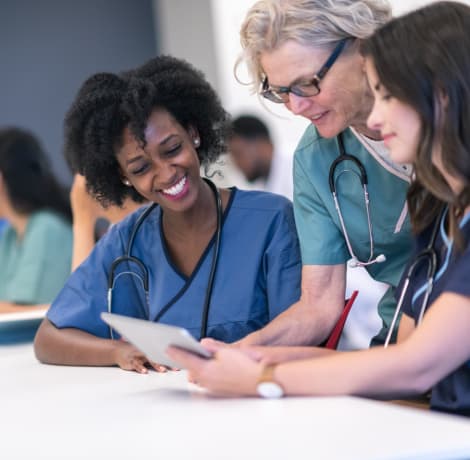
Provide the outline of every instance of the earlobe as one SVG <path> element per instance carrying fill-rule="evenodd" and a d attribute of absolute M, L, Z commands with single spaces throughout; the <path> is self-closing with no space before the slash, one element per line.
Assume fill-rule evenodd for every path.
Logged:
<path fill-rule="evenodd" d="M 200 137 L 198 131 L 194 127 L 190 126 L 188 130 L 189 137 L 192 139 L 193 144 L 196 148 L 200 146 Z"/>

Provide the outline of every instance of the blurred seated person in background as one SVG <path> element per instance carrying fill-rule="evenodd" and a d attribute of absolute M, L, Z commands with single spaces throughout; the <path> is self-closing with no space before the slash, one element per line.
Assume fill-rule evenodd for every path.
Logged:
<path fill-rule="evenodd" d="M 7 220 L 3 218 L 0 218 L 0 236 L 1 236 L 6 228 L 7 228 L 8 224 Z"/>
<path fill-rule="evenodd" d="M 6 219 L 9 224 L 0 237 L 0 312 L 15 312 L 44 307 L 52 301 L 64 284 L 70 271 L 72 244 L 71 214 L 67 194 L 54 177 L 47 156 L 39 142 L 31 133 L 15 128 L 5 128 L 0 130 L 0 217 Z"/>
<path fill-rule="evenodd" d="M 293 194 L 292 167 L 292 157 L 276 151 L 267 126 L 262 120 L 252 115 L 241 115 L 233 120 L 231 126 L 231 134 L 229 140 L 229 153 L 235 165 L 242 173 L 253 189 L 259 189 L 282 195 L 292 200 Z"/>
<path fill-rule="evenodd" d="M 72 271 L 76 269 L 89 255 L 97 242 L 104 234 L 108 230 L 109 226 L 118 222 L 141 206 L 142 202 L 135 202 L 129 197 L 125 199 L 122 206 L 110 206 L 104 207 L 87 191 L 85 179 L 81 174 L 75 174 L 74 179 L 70 193 L 70 199 L 73 216 L 73 242 Z"/>
<path fill-rule="evenodd" d="M 98 242 L 90 255 L 74 272 L 52 305 L 36 336 L 35 351 L 39 360 L 46 363 L 77 365 L 118 365 L 123 369 L 146 372 L 147 359 L 131 345 L 118 338 L 101 319 L 100 314 L 105 311 L 185 327 L 197 338 L 208 336 L 228 342 L 233 342 L 262 327 L 300 297 L 300 253 L 291 204 L 286 198 L 269 193 L 216 188 L 213 183 L 200 177 L 200 168 L 212 164 L 225 149 L 228 116 L 215 93 L 202 74 L 185 61 L 167 56 L 159 56 L 136 70 L 120 74 L 103 73 L 92 76 L 82 86 L 66 118 L 66 156 L 86 179 L 87 188 L 102 204 L 121 206 L 126 198 L 151 202 L 112 227 Z M 127 254 L 133 257 L 116 264 L 116 260 Z M 156 370 L 166 370 L 162 365 L 151 363 Z M 148 291 L 142 289 L 148 280 Z"/>

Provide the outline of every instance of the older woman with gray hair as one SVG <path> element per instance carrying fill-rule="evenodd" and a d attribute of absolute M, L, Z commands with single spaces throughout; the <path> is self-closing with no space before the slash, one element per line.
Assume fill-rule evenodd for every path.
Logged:
<path fill-rule="evenodd" d="M 294 114 L 308 119 L 312 123 L 306 130 L 295 152 L 294 169 L 294 204 L 303 262 L 301 299 L 264 328 L 246 337 L 242 342 L 246 345 L 315 345 L 324 342 L 341 314 L 344 306 L 347 267 L 364 267 L 372 278 L 390 286 L 378 304 L 382 328 L 366 322 L 378 324 L 378 318 L 364 318 L 360 328 L 370 335 L 362 343 L 383 344 L 396 304 L 394 292 L 408 258 L 411 247 L 411 233 L 406 203 L 411 167 L 396 164 L 389 158 L 386 139 L 365 124 L 374 100 L 364 72 L 364 60 L 359 51 L 359 42 L 391 18 L 391 11 L 387 2 L 376 0 L 261 0 L 254 4 L 247 14 L 241 29 L 242 55 L 240 61 L 245 62 L 252 76 L 254 90 L 273 103 L 283 104 Z"/>

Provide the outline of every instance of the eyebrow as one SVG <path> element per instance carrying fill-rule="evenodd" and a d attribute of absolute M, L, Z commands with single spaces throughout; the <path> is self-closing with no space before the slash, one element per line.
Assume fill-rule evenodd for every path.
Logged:
<path fill-rule="evenodd" d="M 160 140 L 159 145 L 164 145 L 170 141 L 173 137 L 178 137 L 177 134 L 171 134 L 169 135 L 161 141 Z"/>
<path fill-rule="evenodd" d="M 177 134 L 171 134 L 169 135 L 158 143 L 159 146 L 165 145 L 173 139 L 171 138 L 178 137 Z M 142 155 L 138 155 L 126 161 L 126 165 L 130 165 L 136 162 L 141 160 L 143 157 Z"/>
<path fill-rule="evenodd" d="M 141 160 L 142 159 L 142 155 L 137 155 L 139 156 L 136 156 L 127 161 L 126 160 L 126 165 L 128 166 L 136 162 Z"/>

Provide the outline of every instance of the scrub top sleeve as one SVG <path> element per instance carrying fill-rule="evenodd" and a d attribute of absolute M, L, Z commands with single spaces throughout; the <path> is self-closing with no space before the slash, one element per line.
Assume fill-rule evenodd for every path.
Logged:
<path fill-rule="evenodd" d="M 288 308 L 300 298 L 301 264 L 300 250 L 296 230 L 293 213 L 292 205 L 286 200 L 285 206 L 279 214 L 274 224 L 274 233 L 265 253 L 264 265 L 266 274 L 267 286 L 267 296 L 269 316 L 269 320 L 271 320 L 282 312 Z"/>
<path fill-rule="evenodd" d="M 31 230 L 27 232 L 23 241 L 22 257 L 17 262 L 17 272 L 9 291 L 16 293 L 10 299 L 17 303 L 31 304 L 50 303 L 62 287 L 70 272 L 71 256 L 71 231 L 66 227 L 60 227 L 48 224 L 43 221 L 37 220 Z"/>
<path fill-rule="evenodd" d="M 446 292 L 450 292 L 470 297 L 470 285 L 469 281 L 470 265 L 470 245 L 458 256 L 458 260 L 452 264 L 451 271 L 443 291 Z"/>
<path fill-rule="evenodd" d="M 72 327 L 80 329 L 99 337 L 109 338 L 109 327 L 100 319 L 100 313 L 107 310 L 107 279 L 110 266 L 115 258 L 124 254 L 125 248 L 126 236 L 119 231 L 117 226 L 113 226 L 98 242 L 89 256 L 72 274 L 64 287 L 51 306 L 47 314 L 48 319 L 58 328 Z"/>
<path fill-rule="evenodd" d="M 349 256 L 343 235 L 333 221 L 323 202 L 317 192 L 314 184 L 302 164 L 300 157 L 296 155 L 294 162 L 294 203 L 295 221 L 299 238 L 303 265 L 332 265 L 344 263 L 348 260 Z M 327 175 L 323 180 L 328 181 Z"/>

